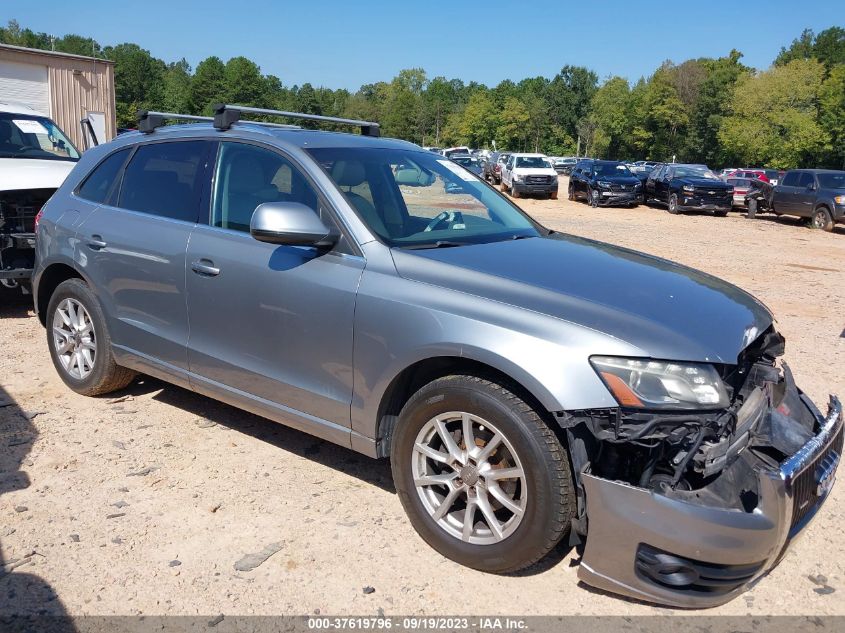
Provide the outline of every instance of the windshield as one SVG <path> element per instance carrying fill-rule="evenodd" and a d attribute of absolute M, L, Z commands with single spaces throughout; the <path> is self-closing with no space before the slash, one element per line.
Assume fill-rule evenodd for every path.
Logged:
<path fill-rule="evenodd" d="M 413 248 L 450 246 L 497 241 L 522 237 L 536 237 L 541 235 L 541 228 L 478 177 L 450 161 L 427 152 L 370 148 L 315 148 L 308 151 L 334 182 L 364 223 L 388 245 Z"/>
<path fill-rule="evenodd" d="M 818 173 L 817 176 L 821 187 L 828 189 L 845 189 L 845 172 L 840 172 L 838 173 Z"/>
<path fill-rule="evenodd" d="M 459 156 L 457 157 L 453 156 L 452 161 L 463 166 L 468 167 L 473 165 L 477 165 L 478 162 L 477 159 L 471 157 Z"/>
<path fill-rule="evenodd" d="M 524 168 L 551 168 L 550 164 L 544 157 L 517 157 L 515 167 Z"/>
<path fill-rule="evenodd" d="M 600 177 L 603 176 L 607 177 L 612 176 L 634 176 L 624 164 L 602 163 L 596 163 L 594 166 L 594 171 L 595 175 Z"/>
<path fill-rule="evenodd" d="M 738 187 L 749 187 L 752 181 L 748 178 L 729 178 L 726 182 L 731 185 Z"/>
<path fill-rule="evenodd" d="M 674 178 L 684 178 L 689 177 L 706 179 L 719 180 L 718 176 L 717 176 L 705 166 L 687 165 L 689 166 L 678 166 L 674 168 Z"/>
<path fill-rule="evenodd" d="M 79 154 L 67 138 L 53 121 L 48 118 L 35 115 L 0 113 L 0 158 L 22 158 L 75 161 L 79 160 Z"/>

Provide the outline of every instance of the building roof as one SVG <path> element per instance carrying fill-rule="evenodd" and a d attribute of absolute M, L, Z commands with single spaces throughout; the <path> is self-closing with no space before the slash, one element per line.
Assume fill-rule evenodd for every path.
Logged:
<path fill-rule="evenodd" d="M 77 60 L 91 62 L 98 62 L 112 65 L 116 62 L 107 59 L 84 56 L 55 51 L 51 51 L 17 46 L 5 44 L 0 44 L 0 52 L 7 50 L 21 53 Z"/>
<path fill-rule="evenodd" d="M 39 116 L 44 116 L 44 114 L 34 109 L 28 105 L 19 102 L 3 99 L 5 100 L 0 100 L 0 112 L 4 113 L 21 114 Z"/>

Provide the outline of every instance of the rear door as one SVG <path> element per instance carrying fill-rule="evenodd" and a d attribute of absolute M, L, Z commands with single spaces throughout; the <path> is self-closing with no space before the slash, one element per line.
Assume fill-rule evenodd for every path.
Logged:
<path fill-rule="evenodd" d="M 782 214 L 792 214 L 796 213 L 797 207 L 795 199 L 795 195 L 797 191 L 797 185 L 802 172 L 796 171 L 789 171 L 775 189 L 773 193 L 773 203 L 775 211 Z"/>
<path fill-rule="evenodd" d="M 208 172 L 210 151 L 214 143 L 201 140 L 181 140 L 141 144 L 137 147 L 125 168 L 118 194 L 95 210 L 81 226 L 78 234 L 80 255 L 109 322 L 109 330 L 117 355 L 127 352 L 150 359 L 178 371 L 187 369 L 188 324 L 185 291 L 185 257 L 189 236 L 197 221 L 202 192 Z"/>
<path fill-rule="evenodd" d="M 264 202 L 299 202 L 315 210 L 329 226 L 335 223 L 321 194 L 290 158 L 269 147 L 227 140 L 220 144 L 208 216 L 198 225 L 191 236 L 187 260 L 187 284 L 190 333 L 188 348 L 192 385 L 198 389 L 337 442 L 347 443 L 352 389 L 353 316 L 358 282 L 364 267 L 364 259 L 353 252 L 346 237 L 328 254 L 314 247 L 277 245 L 256 241 L 248 231 L 254 209 Z"/>
<path fill-rule="evenodd" d="M 815 175 L 811 172 L 801 172 L 801 174 L 793 196 L 793 202 L 794 214 L 804 217 L 811 217 L 817 197 L 817 186 L 815 180 Z"/>

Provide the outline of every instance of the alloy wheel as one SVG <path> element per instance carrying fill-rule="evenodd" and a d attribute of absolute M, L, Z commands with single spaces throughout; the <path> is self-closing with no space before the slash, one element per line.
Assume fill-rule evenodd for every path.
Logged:
<path fill-rule="evenodd" d="M 52 328 L 56 354 L 64 370 L 72 377 L 79 380 L 83 380 L 88 377 L 95 367 L 96 355 L 96 335 L 90 315 L 84 306 L 74 298 L 66 298 L 57 307 L 54 313 Z"/>
<path fill-rule="evenodd" d="M 412 473 L 415 489 L 426 511 L 441 529 L 463 542 L 485 545 L 498 543 L 512 535 L 522 521 L 528 499 L 525 471 L 512 445 L 502 432 L 481 417 L 465 412 L 447 412 L 434 417 L 422 427 L 416 438 L 412 455 Z"/>

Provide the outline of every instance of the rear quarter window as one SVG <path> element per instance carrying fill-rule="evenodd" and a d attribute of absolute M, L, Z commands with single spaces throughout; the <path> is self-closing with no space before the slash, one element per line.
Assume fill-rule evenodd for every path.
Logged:
<path fill-rule="evenodd" d="M 106 203 L 115 190 L 115 186 L 122 173 L 122 168 L 130 152 L 130 148 L 125 148 L 109 155 L 97 165 L 78 188 L 77 195 L 86 200 L 97 203 Z"/>

